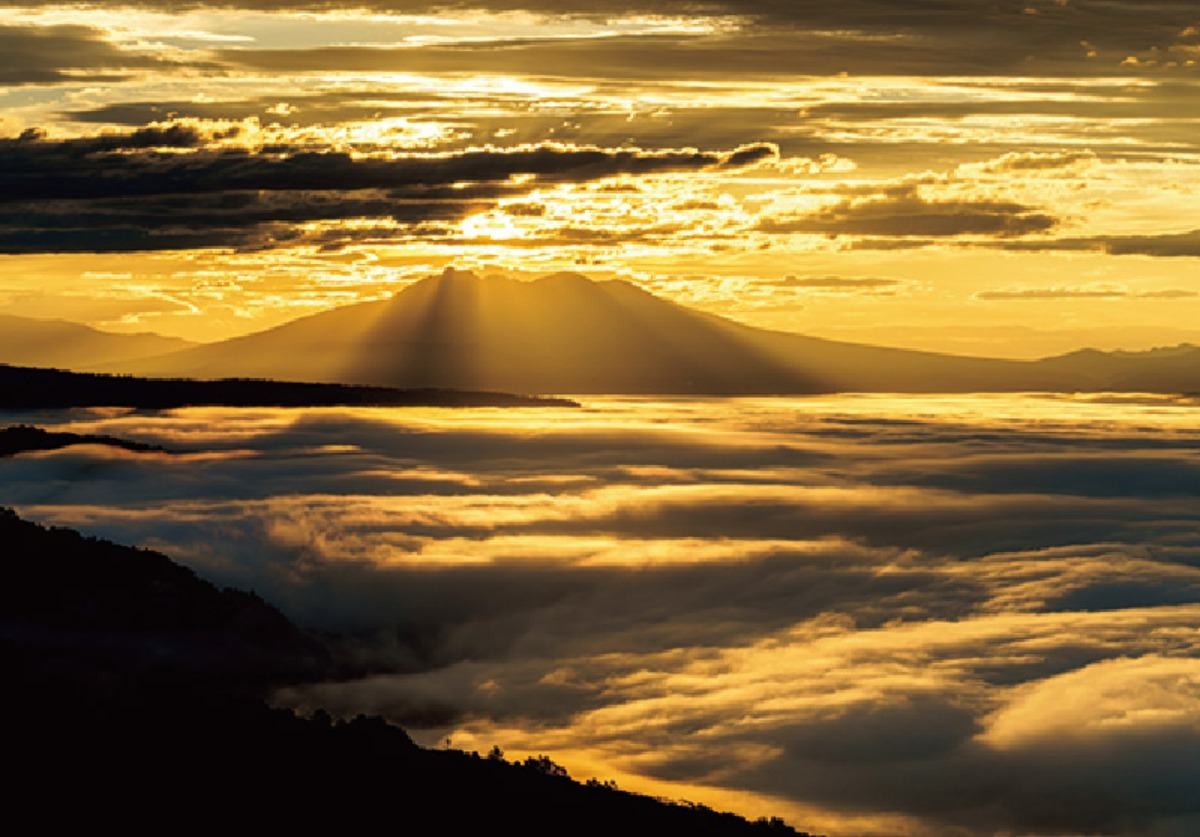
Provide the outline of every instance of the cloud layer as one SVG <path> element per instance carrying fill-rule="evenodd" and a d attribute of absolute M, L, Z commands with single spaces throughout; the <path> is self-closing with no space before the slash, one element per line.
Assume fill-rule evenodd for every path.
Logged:
<path fill-rule="evenodd" d="M 266 148 L 211 147 L 212 143 L 236 140 L 242 130 L 236 125 L 206 134 L 193 125 L 177 124 L 85 138 L 52 140 L 31 131 L 0 145 L 0 253 L 138 250 L 263 246 L 302 239 L 304 223 L 371 219 L 382 227 L 454 220 L 501 197 L 521 195 L 554 182 L 707 170 L 736 170 L 772 159 L 778 152 L 769 145 L 746 146 L 726 153 L 594 148 L 549 144 L 511 149 L 478 149 L 448 154 L 357 156 L 343 152 L 274 145 Z"/>
<path fill-rule="evenodd" d="M 160 416 L 77 416 L 64 429 L 115 434 L 166 446 L 173 454 L 138 455 L 78 447 L 0 462 L 0 500 L 35 518 L 165 550 L 222 583 L 254 588 L 306 625 L 353 632 L 352 652 L 382 671 L 368 679 L 289 690 L 279 700 L 303 708 L 381 712 L 432 738 L 450 735 L 459 747 L 551 752 L 569 767 L 669 795 L 725 801 L 751 813 L 785 812 L 799 824 L 833 833 L 1185 834 L 1198 821 L 1194 795 L 1200 601 L 1197 438 L 1187 400 L 984 397 L 896 400 L 879 397 L 705 402 L 596 401 L 580 411 L 186 411 Z"/>

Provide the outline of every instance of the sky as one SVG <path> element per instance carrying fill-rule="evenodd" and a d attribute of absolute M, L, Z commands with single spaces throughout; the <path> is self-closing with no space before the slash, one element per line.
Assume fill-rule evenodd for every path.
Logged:
<path fill-rule="evenodd" d="M 1200 832 L 1200 558 L 1200 441 L 1194 396 L 857 396 L 720 400 L 589 399 L 578 409 L 455 410 L 403 409 L 84 411 L 18 416 L 53 429 L 114 435 L 162 446 L 168 454 L 82 446 L 0 460 L 0 501 L 28 519 L 159 550 L 219 584 L 254 590 L 303 626 L 355 635 L 344 649 L 376 676 L 286 688 L 274 701 L 305 713 L 322 706 L 334 715 L 382 714 L 428 745 L 486 752 L 498 745 L 511 759 L 546 753 L 578 779 L 615 780 L 620 787 L 787 822 L 832 837 L 975 837 L 979 835 L 1123 835 L 1185 837 Z"/>
<path fill-rule="evenodd" d="M 847 0 L 453 1 L 369 0 L 356 7 L 257 0 L 65 3 L 0 1 L 0 313 L 72 320 L 119 332 L 152 331 L 206 342 L 255 331 L 335 306 L 383 298 L 448 265 L 525 279 L 563 269 L 631 281 L 667 298 L 754 325 L 855 341 L 993 356 L 1038 357 L 1084 347 L 1140 349 L 1200 340 L 1198 149 L 1200 9 L 1193 0 Z"/>

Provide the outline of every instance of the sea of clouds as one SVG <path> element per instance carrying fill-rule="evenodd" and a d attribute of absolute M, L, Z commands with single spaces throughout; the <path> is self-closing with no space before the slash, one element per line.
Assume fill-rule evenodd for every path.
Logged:
<path fill-rule="evenodd" d="M 0 501 L 33 520 L 161 550 L 218 583 L 256 590 L 303 626 L 353 635 L 344 651 L 379 673 L 354 680 L 286 689 L 275 700 L 302 710 L 383 713 L 425 739 L 470 749 L 549 753 L 579 777 L 616 778 L 622 786 L 790 819 L 795 825 L 834 834 L 1192 834 L 1200 832 L 1200 433 L 1196 402 L 1187 399 L 1026 396 L 909 397 L 857 396 L 802 399 L 590 400 L 580 409 L 462 410 L 218 410 L 44 413 L 5 417 L 50 428 L 114 435 L 165 446 L 163 455 L 88 445 L 0 460 Z"/>

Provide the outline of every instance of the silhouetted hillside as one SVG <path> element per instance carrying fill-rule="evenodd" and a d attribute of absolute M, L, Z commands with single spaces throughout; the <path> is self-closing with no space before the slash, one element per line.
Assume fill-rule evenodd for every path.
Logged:
<path fill-rule="evenodd" d="M 159 553 L 115 545 L 63 529 L 47 529 L 20 519 L 10 510 L 0 508 L 0 544 L 4 544 L 0 593 L 0 640 L 5 650 L 4 681 L 10 686 L 40 691 L 61 678 L 64 694 L 70 702 L 87 693 L 89 707 L 137 704 L 145 694 L 194 691 L 249 694 L 284 680 L 320 677 L 332 669 L 326 651 L 258 597 L 235 590 L 220 590 Z"/>
<path fill-rule="evenodd" d="M 75 445 L 87 444 L 108 446 L 135 452 L 165 452 L 161 447 L 103 435 L 53 432 L 26 425 L 18 425 L 0 428 L 0 457 L 11 456 L 23 452 L 53 450 Z"/>
<path fill-rule="evenodd" d="M 484 392 L 469 392 L 437 389 L 401 390 L 383 387 L 238 379 L 214 380 L 152 379 L 0 365 L 0 409 L 45 409 L 100 406 L 118 406 L 145 409 L 166 409 L 191 406 L 273 407 L 358 406 L 513 407 L 546 406 L 577 406 L 571 401 Z"/>
<path fill-rule="evenodd" d="M 458 751 L 421 750 L 402 730 L 375 717 L 335 722 L 322 712 L 309 720 L 266 706 L 259 697 L 274 684 L 331 676 L 332 662 L 323 647 L 252 594 L 217 589 L 159 554 L 83 537 L 69 530 L 42 528 L 0 508 L 0 660 L 5 678 L 0 715 L 8 819 L 40 834 L 83 829 L 157 834 L 213 827 L 236 834 L 248 830 L 351 833 L 374 829 L 417 834 L 610 835 L 614 834 L 761 835 L 797 833 L 780 821 L 751 822 L 699 806 L 664 802 L 597 783 L 579 784 L 546 757 L 515 764 Z"/>

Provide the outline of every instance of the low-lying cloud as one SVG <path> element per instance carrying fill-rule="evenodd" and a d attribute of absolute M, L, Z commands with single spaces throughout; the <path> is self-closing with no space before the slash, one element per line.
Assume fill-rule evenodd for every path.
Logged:
<path fill-rule="evenodd" d="M 1200 570 L 1198 439 L 1187 400 L 995 396 L 893 400 L 866 397 L 694 402 L 596 401 L 576 411 L 192 410 L 161 414 L 40 416 L 67 429 L 120 435 L 165 446 L 169 455 L 80 447 L 0 461 L 0 500 L 34 519 L 161 549 L 221 583 L 255 589 L 304 625 L 352 632 L 346 651 L 379 673 L 361 680 L 293 688 L 277 696 L 285 706 L 383 713 L 428 738 L 449 736 L 467 749 L 548 752 L 571 769 L 616 778 L 625 786 L 784 814 L 801 826 L 834 834 L 1186 834 L 1200 816 L 1194 797 Z"/>

